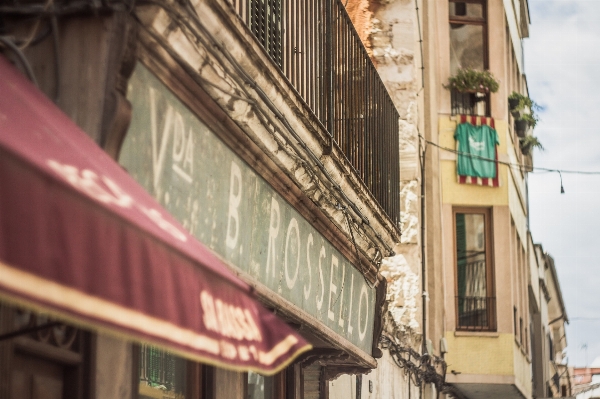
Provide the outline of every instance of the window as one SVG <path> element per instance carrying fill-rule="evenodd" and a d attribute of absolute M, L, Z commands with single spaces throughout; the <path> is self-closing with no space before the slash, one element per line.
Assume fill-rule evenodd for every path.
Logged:
<path fill-rule="evenodd" d="M 520 337 L 520 341 L 523 346 L 525 345 L 523 333 L 523 321 L 522 316 L 519 320 L 520 324 L 519 323 L 520 328 L 519 329 Z"/>
<path fill-rule="evenodd" d="M 248 399 L 271 399 L 275 398 L 276 392 L 278 387 L 277 380 L 274 376 L 268 377 L 257 374 L 253 372 L 248 372 Z"/>
<path fill-rule="evenodd" d="M 0 344 L 0 397 L 12 399 L 61 399 L 66 398 L 81 399 L 89 396 L 89 390 L 85 381 L 90 378 L 90 334 L 76 327 L 52 318 L 48 315 L 24 308 L 15 307 L 5 302 L 0 302 L 0 335 L 4 336 Z"/>
<path fill-rule="evenodd" d="M 518 312 L 516 307 L 514 307 L 513 310 L 513 328 L 515 339 L 516 340 L 518 340 L 518 330 L 517 332 L 518 327 L 517 320 L 517 316 Z"/>
<path fill-rule="evenodd" d="M 147 399 L 161 397 L 170 397 L 184 399 L 186 396 L 186 360 L 152 346 L 143 344 L 145 345 L 141 345 L 139 359 L 139 388 L 138 399 Z"/>
<path fill-rule="evenodd" d="M 133 361 L 138 374 L 133 398 L 138 399 L 170 398 L 175 399 L 210 399 L 216 397 L 215 390 L 216 373 L 217 368 L 182 358 L 172 353 L 147 344 L 141 344 L 133 346 Z"/>
<path fill-rule="evenodd" d="M 296 385 L 299 381 L 297 374 L 300 372 L 300 364 L 292 365 L 275 375 L 271 376 L 265 376 L 252 372 L 247 372 L 247 378 L 246 399 L 278 399 L 295 398 Z"/>
<path fill-rule="evenodd" d="M 450 75 L 455 75 L 460 68 L 468 68 L 480 70 L 488 69 L 487 23 L 486 16 L 487 12 L 485 0 L 465 0 L 461 1 L 449 0 L 449 30 L 450 52 Z M 460 93 L 452 91 L 452 114 L 490 115 L 489 101 L 489 94 L 479 93 Z"/>
<path fill-rule="evenodd" d="M 457 1 L 451 0 L 449 5 L 450 35 L 450 60 L 451 74 L 453 75 L 461 68 L 469 68 L 483 70 L 488 68 L 487 49 L 487 44 L 486 13 L 484 1 Z"/>
<path fill-rule="evenodd" d="M 247 399 L 292 399 L 301 388 L 299 385 L 301 369 L 299 364 L 290 365 L 282 371 L 272 376 L 265 376 L 252 372 L 245 373 L 227 370 L 185 359 L 151 345 L 142 344 L 134 348 L 134 360 L 138 365 L 137 393 L 133 398 L 140 399 L 212 399 L 224 397 L 233 397 Z"/>
<path fill-rule="evenodd" d="M 455 210 L 456 278 L 457 276 L 457 330 L 496 330 L 496 309 L 492 267 L 491 234 L 491 217 L 489 209 L 467 209 L 463 210 Z"/>

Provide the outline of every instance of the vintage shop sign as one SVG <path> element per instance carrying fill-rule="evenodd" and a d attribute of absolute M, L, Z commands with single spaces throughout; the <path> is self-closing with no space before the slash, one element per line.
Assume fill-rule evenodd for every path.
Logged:
<path fill-rule="evenodd" d="M 361 274 L 350 262 L 263 179 L 231 150 L 150 72 L 139 63 L 129 83 L 128 97 L 133 106 L 133 117 L 129 131 L 122 148 L 119 162 L 139 182 L 198 239 L 232 264 L 256 278 L 273 291 L 297 306 L 369 354 L 371 349 L 375 299 L 375 290 L 369 287 Z"/>

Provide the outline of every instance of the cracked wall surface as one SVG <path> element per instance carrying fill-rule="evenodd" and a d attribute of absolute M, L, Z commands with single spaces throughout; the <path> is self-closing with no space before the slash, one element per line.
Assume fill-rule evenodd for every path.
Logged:
<path fill-rule="evenodd" d="M 410 267 L 404 255 L 399 254 L 392 257 L 383 259 L 380 272 L 388 281 L 386 300 L 388 303 L 388 311 L 391 319 L 387 326 L 405 332 L 418 330 L 420 317 L 417 300 L 420 292 L 419 277 Z"/>

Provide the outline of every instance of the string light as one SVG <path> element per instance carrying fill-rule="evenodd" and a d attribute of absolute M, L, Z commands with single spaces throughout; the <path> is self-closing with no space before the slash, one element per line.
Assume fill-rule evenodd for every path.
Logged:
<path fill-rule="evenodd" d="M 559 174 L 560 180 L 560 193 L 564 195 L 565 191 L 562 179 L 562 173 L 568 174 L 591 175 L 600 175 L 600 171 L 583 171 L 571 170 L 555 169 L 540 167 L 532 167 L 524 165 L 512 163 L 468 153 L 442 146 L 426 139 L 421 135 L 419 135 L 426 143 L 443 150 L 449 152 L 459 155 L 482 160 L 496 163 L 523 171 L 536 173 L 536 171 L 541 173 L 554 172 Z"/>
<path fill-rule="evenodd" d="M 563 185 L 562 176 L 562 175 L 561 171 L 558 171 L 560 177 L 561 189 L 561 194 L 564 194 L 565 192 Z"/>
<path fill-rule="evenodd" d="M 423 136 L 419 135 L 426 143 L 434 146 L 440 149 L 460 155 L 466 156 L 486 161 L 494 162 L 521 170 L 526 170 L 533 169 L 533 171 L 548 172 L 553 172 L 569 174 L 594 175 L 600 175 L 600 171 L 581 171 L 573 170 L 555 169 L 540 167 L 529 167 L 529 166 L 502 161 L 491 158 L 484 157 L 464 152 L 439 145 L 431 141 L 425 139 Z"/>

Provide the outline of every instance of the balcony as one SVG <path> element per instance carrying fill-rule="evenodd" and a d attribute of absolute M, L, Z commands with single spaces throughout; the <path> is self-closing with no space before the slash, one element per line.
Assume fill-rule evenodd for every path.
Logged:
<path fill-rule="evenodd" d="M 456 296 L 457 316 L 457 330 L 464 331 L 496 331 L 496 297 Z"/>
<path fill-rule="evenodd" d="M 485 116 L 487 117 L 491 115 L 490 106 L 490 93 L 477 93 L 479 92 L 469 93 L 459 92 L 455 90 L 451 90 L 451 111 L 452 115 L 468 115 Z"/>
<path fill-rule="evenodd" d="M 399 115 L 388 93 L 351 22 L 343 3 L 338 0 L 232 0 L 238 14 L 301 99 L 331 136 L 333 142 L 341 151 L 391 220 L 398 226 L 400 222 L 399 125 Z"/>

